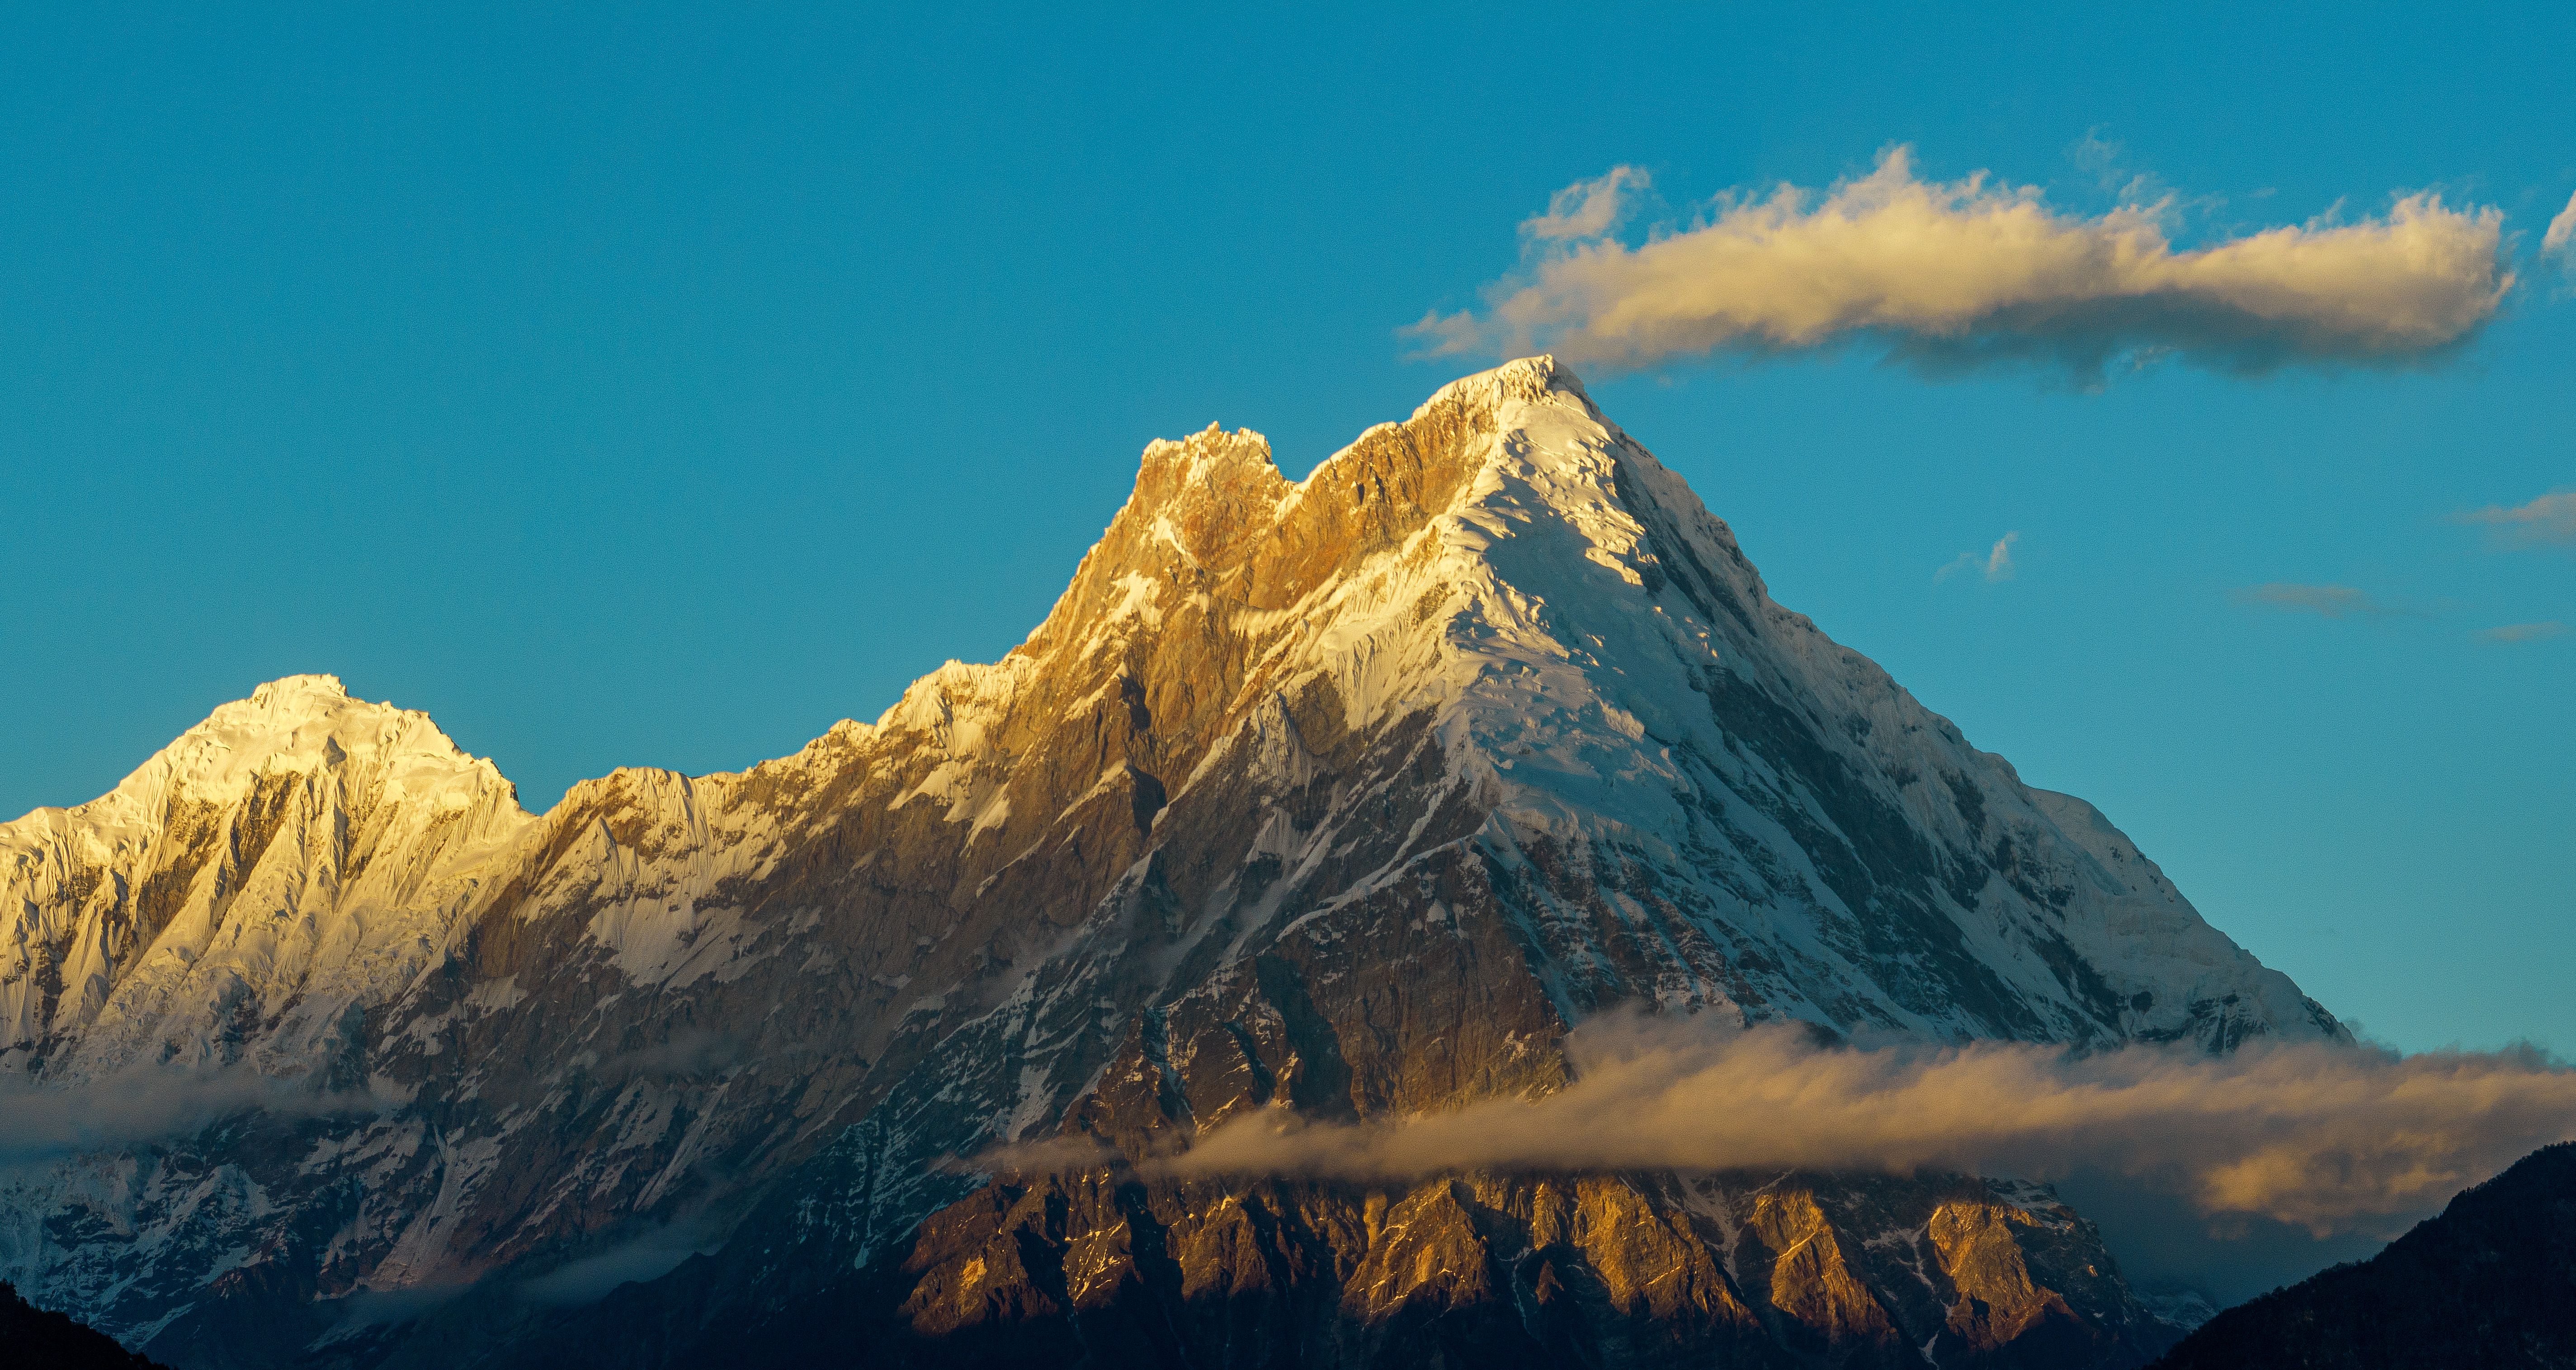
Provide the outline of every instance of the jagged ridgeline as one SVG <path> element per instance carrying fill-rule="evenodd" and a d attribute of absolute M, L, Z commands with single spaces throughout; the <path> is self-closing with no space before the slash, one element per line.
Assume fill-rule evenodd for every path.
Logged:
<path fill-rule="evenodd" d="M 0 827 L 0 1057 L 12 1107 L 137 1098 L 132 1080 L 185 1079 L 127 1128 L 0 1177 L 0 1276 L 175 1366 L 711 1365 L 800 1356 L 834 1363 L 1207 1365 L 2134 1364 L 2175 1335 L 2132 1298 L 2090 1227 L 2043 1192 L 2000 1182 L 1686 1175 L 1462 1176 L 1417 1185 L 1143 1180 L 1118 1167 L 995 1179 L 943 1160 L 1070 1134 L 1135 1157 L 1174 1151 L 1248 1109 L 1376 1118 L 1558 1087 L 1571 1026 L 1618 1006 L 1924 1035 L 2079 1043 L 2341 1036 L 2335 1020 L 2204 922 L 2146 858 L 2082 800 L 2031 789 L 1864 660 L 1783 607 L 1685 484 L 1600 415 L 1571 374 L 1542 357 L 1462 380 L 1290 483 L 1257 435 L 1215 429 L 1147 449 L 1135 489 L 1044 624 L 999 664 L 943 666 L 883 714 L 736 775 L 625 771 L 577 786 L 542 818 L 420 715 L 353 699 L 329 676 L 280 680 L 217 712 L 101 800 Z"/>

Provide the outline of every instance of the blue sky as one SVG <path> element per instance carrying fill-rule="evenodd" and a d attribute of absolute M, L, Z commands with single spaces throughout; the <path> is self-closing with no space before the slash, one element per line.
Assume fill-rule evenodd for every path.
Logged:
<path fill-rule="evenodd" d="M 2335 1009 L 2407 1048 L 2528 1038 L 2576 1052 L 2575 636 L 2496 644 L 2481 629 L 2576 618 L 2576 553 L 2452 518 L 2576 487 L 2576 299 L 2534 252 L 2576 186 L 2576 21 L 2563 6 L 2168 7 L 2072 19 L 2049 8 L 1680 9 L 1603 19 L 1573 7 L 1484 6 L 1401 15 L 1306 8 L 1231 16 L 952 10 L 936 21 L 842 12 L 449 8 L 434 14 L 58 7 L 18 19 L 0 67 L 0 571 L 11 589 L 0 685 L 0 812 L 88 799 L 216 704 L 291 671 L 335 671 L 360 694 L 421 708 L 516 779 L 533 807 L 620 763 L 731 770 L 881 708 L 942 658 L 992 659 L 1033 626 L 1127 490 L 1141 445 L 1218 421 L 1265 431 L 1292 475 L 1481 359 L 1417 359 L 1400 326 L 1470 308 L 1522 261 L 1517 227 L 1561 188 L 1625 164 L 1652 176 L 1646 216 L 1686 222 L 1723 191 L 1854 178 L 1899 143 L 1938 181 L 1985 169 L 2073 216 L 2111 210 L 2120 178 L 2147 172 L 2175 192 L 2178 248 L 2339 211 L 2348 222 L 2418 189 L 2501 210 L 2516 287 L 2488 326 L 2434 365 L 2228 377 L 2173 364 L 2119 370 L 2094 391 L 2032 368 L 1930 380 L 1867 345 L 1595 377 L 1594 397 L 1731 521 L 1780 599 L 1866 653 L 2026 777 L 2099 802 L 2218 923 Z M 2327 618 L 2234 595 L 2270 582 L 2351 587 L 2396 612 Z M 1936 573 L 2012 533 L 2013 578 Z"/>

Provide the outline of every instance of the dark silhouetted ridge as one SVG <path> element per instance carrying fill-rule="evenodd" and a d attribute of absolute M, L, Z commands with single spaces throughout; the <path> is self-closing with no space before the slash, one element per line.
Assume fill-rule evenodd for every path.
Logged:
<path fill-rule="evenodd" d="M 2444 1209 L 2367 1262 L 2342 1265 L 2221 1314 L 2176 1347 L 2155 1370 L 2393 1370 L 2423 1367 L 2478 1367 L 2482 1370 L 2576 1366 L 2576 1143 L 2561 1143 L 2533 1153 L 2492 1181 L 2461 1193 Z"/>
<path fill-rule="evenodd" d="M 13 1286 L 0 1281 L 0 1360 L 13 1370 L 160 1370 L 154 1362 L 127 1351 L 112 1339 L 64 1315 L 37 1309 L 20 1297 Z"/>

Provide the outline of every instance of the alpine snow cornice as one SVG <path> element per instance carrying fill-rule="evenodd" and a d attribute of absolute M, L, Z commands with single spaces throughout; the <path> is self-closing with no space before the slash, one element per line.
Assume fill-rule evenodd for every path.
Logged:
<path fill-rule="evenodd" d="M 2051 1328 L 2113 1361 L 2157 1342 L 2080 1219 L 2033 1193 L 1986 1185 L 1794 1189 L 1625 1179 L 1377 1193 L 1317 1184 L 995 1183 L 936 1163 L 1004 1142 L 1081 1133 L 1134 1155 L 1175 1148 L 1248 1107 L 1361 1117 L 1556 1086 L 1570 1025 L 1614 1004 L 1914 1034 L 2083 1043 L 2342 1036 L 2336 1020 L 2219 933 L 2089 804 L 2037 789 L 1769 594 L 1726 527 L 1545 357 L 1460 380 L 1291 483 L 1256 434 L 1215 429 L 1146 449 L 1136 487 L 1045 622 L 1002 662 L 936 670 L 872 724 L 842 723 L 791 757 L 707 778 L 633 769 L 579 785 L 541 819 L 420 715 L 350 700 L 330 677 L 294 677 L 223 708 L 103 799 L 0 829 L 0 1063 L 33 1090 L 82 1088 L 145 1065 L 227 1066 L 368 1100 L 366 1108 L 262 1109 L 0 1181 L 0 1276 L 172 1363 L 402 1365 L 436 1345 L 451 1363 L 676 1364 L 868 1326 L 890 1356 L 1107 1357 L 1132 1332 L 1176 1364 L 1232 1364 L 1257 1325 L 1298 1363 L 1405 1363 L 1427 1346 L 1406 1308 L 1485 1309 L 1451 1351 L 1539 1338 L 1540 1288 L 1644 1289 L 1640 1253 L 1600 1244 L 1645 1222 L 1699 1283 L 1600 1305 L 1571 1346 L 1643 1317 L 1677 1348 L 1855 1338 L 1947 1365 Z"/>

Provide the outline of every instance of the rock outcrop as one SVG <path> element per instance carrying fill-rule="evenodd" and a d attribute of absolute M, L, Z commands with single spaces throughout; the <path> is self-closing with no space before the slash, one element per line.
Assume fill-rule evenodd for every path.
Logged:
<path fill-rule="evenodd" d="M 1147 449 L 1136 487 L 1043 625 L 1000 663 L 937 670 L 883 714 L 736 775 L 618 771 L 534 818 L 417 715 L 350 701 L 325 677 L 281 682 L 210 720 L 102 802 L 0 827 L 0 1079 L 36 1092 L 103 1088 L 185 1066 L 206 1106 L 0 1179 L 0 1272 L 176 1365 L 717 1364 L 744 1350 L 847 1355 L 848 1338 L 925 1363 L 1413 1364 L 1505 1354 L 1577 1364 L 2125 1364 L 2162 1340 L 2087 1226 L 2044 1195 L 1984 1181 L 1745 1176 L 1456 1176 L 1413 1187 L 1143 1181 L 1115 1168 L 995 1180 L 954 1159 L 1044 1138 L 1163 1155 L 1248 1109 L 1378 1118 L 1557 1088 L 1572 1026 L 1613 1006 L 1928 1036 L 2092 1043 L 2342 1036 L 2335 1019 L 2205 923 L 2139 851 L 2084 802 L 2038 790 L 1770 595 L 1724 525 L 1544 357 L 1465 379 L 1291 483 L 1256 435 L 1215 430 Z"/>
<path fill-rule="evenodd" d="M 990 1187 L 934 1216 L 882 1286 L 908 1290 L 894 1316 L 871 1336 L 887 1363 L 961 1367 L 1091 1357 L 1098 1363 L 1188 1365 L 1418 1365 L 1422 1364 L 1851 1366 L 2136 1365 L 2175 1336 L 2127 1297 L 2090 1226 L 2045 1194 L 1997 1182 L 1575 1176 L 1508 1179 L 1471 1175 L 1392 1192 L 1346 1192 L 1305 1185 L 1123 1187 L 1086 1176 Z"/>

